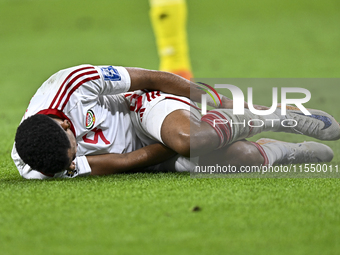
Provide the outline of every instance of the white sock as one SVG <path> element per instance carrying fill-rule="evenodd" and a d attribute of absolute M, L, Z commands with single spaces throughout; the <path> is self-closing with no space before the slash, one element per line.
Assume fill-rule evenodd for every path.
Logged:
<path fill-rule="evenodd" d="M 268 143 L 261 145 L 267 156 L 269 165 L 273 165 L 279 163 L 284 159 L 288 157 L 290 149 L 282 142 L 275 142 L 273 143 Z"/>
<path fill-rule="evenodd" d="M 280 114 L 278 110 L 271 114 L 266 116 L 258 115 L 253 114 L 249 109 L 244 109 L 244 115 L 234 115 L 232 109 L 214 109 L 207 114 L 202 117 L 201 120 L 206 122 L 213 127 L 216 131 L 220 138 L 220 144 L 219 148 L 232 143 L 236 141 L 251 137 L 262 132 L 269 131 L 278 132 L 281 127 L 281 121 L 286 118 Z"/>

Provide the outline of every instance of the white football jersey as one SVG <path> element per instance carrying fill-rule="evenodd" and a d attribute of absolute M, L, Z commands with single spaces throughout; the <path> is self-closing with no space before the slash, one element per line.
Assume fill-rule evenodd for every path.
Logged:
<path fill-rule="evenodd" d="M 24 116 L 22 121 L 30 116 L 37 114 L 50 114 L 58 116 L 62 119 L 68 119 L 72 124 L 71 129 L 75 136 L 78 144 L 75 171 L 65 171 L 57 174 L 53 177 L 74 177 L 80 175 L 88 175 L 91 171 L 85 155 L 92 155 L 110 153 L 127 153 L 142 147 L 141 141 L 137 137 L 131 121 L 130 115 L 129 104 L 122 93 L 127 92 L 130 87 L 130 77 L 126 69 L 122 67 L 82 65 L 62 70 L 53 75 L 46 81 L 45 81 L 32 98 Z M 17 152 L 14 144 L 12 152 L 12 157 L 20 173 L 24 178 L 33 179 L 41 179 L 50 178 L 31 168 L 21 160 Z"/>

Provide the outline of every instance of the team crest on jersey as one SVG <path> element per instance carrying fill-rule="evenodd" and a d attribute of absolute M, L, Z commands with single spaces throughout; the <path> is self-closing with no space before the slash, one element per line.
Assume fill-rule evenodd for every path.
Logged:
<path fill-rule="evenodd" d="M 88 110 L 86 116 L 86 128 L 88 129 L 92 129 L 92 128 L 94 125 L 96 120 L 94 112 L 92 110 Z"/>
<path fill-rule="evenodd" d="M 102 75 L 103 73 L 104 80 L 119 81 L 121 80 L 121 76 L 118 71 L 118 70 L 112 67 L 113 66 L 110 66 L 106 67 L 101 67 Z"/>

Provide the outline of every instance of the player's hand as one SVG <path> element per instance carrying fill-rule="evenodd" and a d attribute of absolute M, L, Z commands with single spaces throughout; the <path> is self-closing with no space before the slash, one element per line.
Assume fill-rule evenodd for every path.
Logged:
<path fill-rule="evenodd" d="M 232 109 L 233 107 L 233 100 L 230 99 L 224 96 L 221 99 L 222 104 L 218 107 L 221 108 L 228 109 Z"/>

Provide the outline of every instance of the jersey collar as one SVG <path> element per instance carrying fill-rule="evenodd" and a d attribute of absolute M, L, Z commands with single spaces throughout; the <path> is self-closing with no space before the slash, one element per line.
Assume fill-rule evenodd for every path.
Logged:
<path fill-rule="evenodd" d="M 70 128 L 73 133 L 75 136 L 76 138 L 76 134 L 74 126 L 72 122 L 62 111 L 55 109 L 44 109 L 46 110 L 42 110 L 37 113 L 37 114 L 50 115 L 54 115 L 58 117 L 63 120 L 67 119 L 70 122 L 71 126 Z"/>

